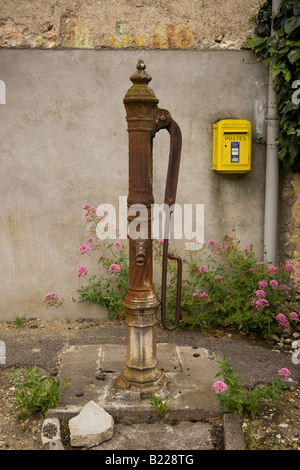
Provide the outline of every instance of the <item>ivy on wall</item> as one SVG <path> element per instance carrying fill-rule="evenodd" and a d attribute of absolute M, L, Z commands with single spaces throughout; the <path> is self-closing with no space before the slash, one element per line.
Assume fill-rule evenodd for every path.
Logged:
<path fill-rule="evenodd" d="M 254 52 L 258 60 L 263 62 L 264 66 L 269 67 L 274 78 L 274 84 L 277 97 L 276 101 L 279 127 L 279 134 L 276 142 L 279 148 L 278 155 L 285 169 L 300 173 L 300 0 L 282 0 L 279 11 L 273 18 L 273 35 L 271 30 L 272 8 L 272 0 L 267 0 L 261 7 L 255 20 L 257 24 L 254 37 L 248 37 L 246 43 Z"/>

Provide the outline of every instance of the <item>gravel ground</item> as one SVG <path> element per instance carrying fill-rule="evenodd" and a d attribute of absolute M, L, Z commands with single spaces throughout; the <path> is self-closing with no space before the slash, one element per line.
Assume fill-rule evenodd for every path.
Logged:
<path fill-rule="evenodd" d="M 48 377 L 55 376 L 58 370 L 62 351 L 70 344 L 94 342 L 106 342 L 114 336 L 116 342 L 123 342 L 126 338 L 126 328 L 118 322 L 102 322 L 94 320 L 60 321 L 50 321 L 33 319 L 26 321 L 25 326 L 17 327 L 12 323 L 0 322 L 0 339 L 4 341 L 7 347 L 7 358 L 6 365 L 0 365 L 0 450 L 42 450 L 41 431 L 44 418 L 41 414 L 33 415 L 22 421 L 17 421 L 17 413 L 13 409 L 12 400 L 16 392 L 13 377 L 7 374 L 13 368 L 26 372 L 28 365 L 35 365 Z M 293 383 L 283 396 L 279 397 L 275 402 L 265 402 L 261 407 L 258 415 L 253 421 L 247 416 L 241 416 L 242 426 L 244 432 L 246 449 L 253 450 L 300 450 L 300 390 L 297 384 Z M 176 341 L 182 344 L 189 344 L 195 332 L 182 332 L 177 336 Z M 218 331 L 213 334 L 219 337 L 225 336 L 232 337 L 232 333 Z M 157 334 L 163 340 L 170 334 L 161 329 Z M 238 341 L 249 341 L 250 337 L 238 335 Z M 256 344 L 255 338 L 251 337 L 251 344 Z M 13 351 L 10 345 L 14 345 Z"/>

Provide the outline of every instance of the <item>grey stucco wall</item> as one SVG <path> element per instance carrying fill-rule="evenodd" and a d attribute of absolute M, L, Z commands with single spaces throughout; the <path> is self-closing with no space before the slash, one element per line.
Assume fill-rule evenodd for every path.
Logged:
<path fill-rule="evenodd" d="M 87 203 L 97 206 L 103 202 L 117 205 L 119 196 L 127 196 L 128 172 L 128 140 L 123 97 L 131 84 L 129 77 L 134 71 L 138 59 L 143 59 L 152 78 L 150 85 L 159 99 L 159 107 L 168 109 L 181 128 L 183 136 L 182 160 L 177 197 L 178 204 L 205 204 L 205 240 L 211 238 L 220 239 L 234 228 L 245 246 L 252 243 L 260 256 L 263 226 L 265 159 L 264 146 L 253 143 L 251 172 L 243 175 L 219 175 L 212 170 L 212 137 L 213 123 L 219 119 L 231 118 L 246 119 L 253 123 L 253 139 L 266 135 L 264 120 L 267 90 L 267 71 L 262 65 L 254 62 L 250 51 L 136 51 L 90 50 L 56 51 L 28 50 L 0 50 L 0 79 L 6 83 L 6 104 L 1 106 L 0 150 L 1 162 L 1 262 L 0 321 L 25 314 L 29 317 L 68 318 L 105 315 L 104 311 L 95 305 L 75 304 L 70 300 L 82 282 L 75 277 L 78 267 L 86 262 L 80 255 L 79 246 L 87 240 L 88 234 L 82 206 Z M 168 133 L 160 132 L 154 140 L 154 168 L 153 179 L 155 202 L 163 203 L 169 146 Z M 46 309 L 42 302 L 44 295 L 55 290 L 65 301 L 59 309 Z"/>

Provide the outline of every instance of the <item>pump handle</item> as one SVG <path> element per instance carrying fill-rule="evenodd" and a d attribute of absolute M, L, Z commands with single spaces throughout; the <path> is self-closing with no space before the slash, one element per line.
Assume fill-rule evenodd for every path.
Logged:
<path fill-rule="evenodd" d="M 156 124 L 153 135 L 162 128 L 166 128 L 170 135 L 170 146 L 169 159 L 166 183 L 164 204 L 169 207 L 168 213 L 165 218 L 165 228 L 162 263 L 162 280 L 161 303 L 161 319 L 163 327 L 170 331 L 175 330 L 178 326 L 180 319 L 181 296 L 182 280 L 182 259 L 178 256 L 172 253 L 168 253 L 169 232 L 171 215 L 174 210 L 173 206 L 175 203 L 177 190 L 180 162 L 181 157 L 182 137 L 181 131 L 177 123 L 171 117 L 168 111 L 159 109 L 157 115 Z M 176 260 L 177 264 L 177 276 L 175 318 L 173 325 L 168 325 L 166 318 L 166 297 L 167 275 L 167 267 L 168 259 Z"/>

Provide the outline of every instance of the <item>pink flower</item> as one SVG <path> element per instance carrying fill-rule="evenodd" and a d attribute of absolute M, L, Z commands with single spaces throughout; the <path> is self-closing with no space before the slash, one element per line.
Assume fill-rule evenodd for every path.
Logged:
<path fill-rule="evenodd" d="M 208 294 L 207 294 L 204 292 L 198 296 L 201 298 L 208 298 L 209 297 Z"/>
<path fill-rule="evenodd" d="M 295 312 L 293 311 L 292 313 L 291 311 L 289 315 L 291 320 L 294 321 L 298 320 L 299 315 Z"/>
<path fill-rule="evenodd" d="M 287 263 L 285 266 L 286 269 L 290 272 L 294 272 L 294 268 L 292 264 Z"/>
<path fill-rule="evenodd" d="M 300 277 L 299 277 L 294 280 L 298 283 L 300 283 Z"/>
<path fill-rule="evenodd" d="M 78 278 L 87 274 L 88 271 L 86 267 L 82 266 L 77 270 L 77 276 Z"/>
<path fill-rule="evenodd" d="M 85 210 L 88 210 L 92 207 L 88 204 L 85 204 L 82 208 Z"/>
<path fill-rule="evenodd" d="M 248 248 L 244 248 L 243 251 L 245 252 L 249 252 L 249 249 Z"/>
<path fill-rule="evenodd" d="M 268 272 L 273 274 L 277 274 L 278 270 L 278 268 L 274 266 L 270 266 L 269 265 Z"/>
<path fill-rule="evenodd" d="M 43 301 L 46 305 L 47 309 L 49 307 L 55 306 L 56 308 L 62 305 L 63 301 L 59 299 L 58 295 L 57 294 L 53 292 L 46 295 L 45 296 L 43 300 Z"/>
<path fill-rule="evenodd" d="M 267 306 L 269 306 L 269 304 L 267 300 L 263 298 L 255 299 L 257 298 L 251 298 L 249 301 L 252 306 L 255 306 L 256 310 L 260 310 Z"/>
<path fill-rule="evenodd" d="M 264 280 L 263 280 L 259 282 L 259 288 L 262 289 L 263 289 L 263 288 L 268 286 L 268 282 Z"/>
<path fill-rule="evenodd" d="M 91 242 L 89 243 L 93 242 L 93 237 L 89 237 L 88 240 L 88 242 Z"/>
<path fill-rule="evenodd" d="M 271 280 L 270 283 L 271 287 L 275 289 L 277 289 L 278 285 L 278 282 L 275 280 Z"/>
<path fill-rule="evenodd" d="M 158 246 L 159 246 L 164 244 L 164 240 L 159 240 L 158 242 Z"/>
<path fill-rule="evenodd" d="M 223 382 L 222 381 L 218 381 L 213 384 L 213 386 L 216 394 L 224 393 L 223 392 L 227 390 L 227 385 Z"/>
<path fill-rule="evenodd" d="M 109 271 L 113 271 L 111 272 L 116 273 L 120 272 L 120 266 L 117 264 L 113 264 L 109 267 Z"/>
<path fill-rule="evenodd" d="M 81 245 L 79 249 L 80 249 L 81 254 L 86 253 L 84 252 L 92 251 L 92 248 L 89 246 L 85 245 Z"/>
<path fill-rule="evenodd" d="M 217 281 L 220 280 L 223 278 L 221 276 L 217 275 L 213 278 Z"/>
<path fill-rule="evenodd" d="M 121 247 L 122 245 L 122 243 L 118 241 L 114 243 L 114 247 Z"/>
<path fill-rule="evenodd" d="M 256 291 L 256 296 L 259 297 L 265 297 L 265 295 L 266 295 L 264 290 L 262 289 Z"/>
<path fill-rule="evenodd" d="M 278 323 L 279 328 L 287 328 L 291 325 L 290 324 L 287 319 L 285 315 L 281 313 L 279 313 L 276 317 L 276 319 Z"/>
<path fill-rule="evenodd" d="M 208 242 L 209 247 L 211 244 L 216 244 L 217 243 L 214 239 L 210 239 Z"/>
<path fill-rule="evenodd" d="M 205 266 L 201 266 L 199 269 L 200 272 L 207 272 L 207 268 Z"/>
<path fill-rule="evenodd" d="M 286 368 L 280 368 L 282 369 L 278 370 L 278 375 L 283 378 L 280 379 L 283 381 L 287 381 L 287 376 L 288 378 L 291 374 L 291 372 Z"/>
<path fill-rule="evenodd" d="M 287 288 L 288 287 L 284 284 L 282 284 L 279 286 L 279 290 L 283 290 Z"/>

